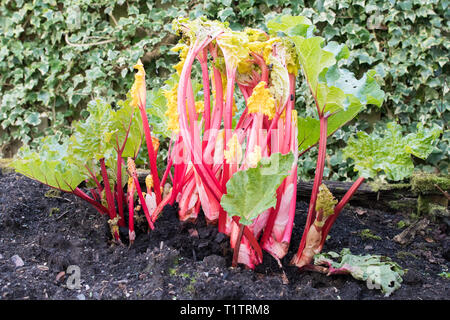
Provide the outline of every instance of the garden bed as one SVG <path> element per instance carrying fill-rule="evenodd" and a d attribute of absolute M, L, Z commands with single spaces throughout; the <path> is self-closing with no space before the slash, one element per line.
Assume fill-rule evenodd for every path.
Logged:
<path fill-rule="evenodd" d="M 369 290 L 364 282 L 358 281 L 347 275 L 331 276 L 310 272 L 299 272 L 297 268 L 288 266 L 289 261 L 297 249 L 306 219 L 307 204 L 298 201 L 292 242 L 289 253 L 282 261 L 283 271 L 271 256 L 264 254 L 264 262 L 253 271 L 231 267 L 232 254 L 227 237 L 217 232 L 217 227 L 206 226 L 202 215 L 195 224 L 180 224 L 174 209 L 167 206 L 152 232 L 138 231 L 133 247 L 112 245 L 106 218 L 72 195 L 48 193 L 49 188 L 35 181 L 14 173 L 0 173 L 0 299 L 363 299 L 448 299 L 450 291 L 450 282 L 440 274 L 450 267 L 449 226 L 441 221 L 430 222 L 426 228 L 418 232 L 411 244 L 401 245 L 392 239 L 404 229 L 399 229 L 397 223 L 406 218 L 399 212 L 386 212 L 364 208 L 349 207 L 344 210 L 331 231 L 323 251 L 339 251 L 344 248 L 350 248 L 353 254 L 376 254 L 390 257 L 408 272 L 404 275 L 401 288 L 387 298 L 378 290 Z M 71 290 L 66 286 L 67 276 L 62 275 L 69 265 L 79 265 L 81 273 L 81 290 Z M 23 265 L 16 259 L 17 267 L 11 258 L 17 254 L 23 261 Z M 376 237 L 363 237 L 366 233 Z"/>

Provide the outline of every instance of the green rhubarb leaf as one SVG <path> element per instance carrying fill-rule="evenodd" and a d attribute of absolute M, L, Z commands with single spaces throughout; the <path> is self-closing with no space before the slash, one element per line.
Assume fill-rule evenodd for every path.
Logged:
<path fill-rule="evenodd" d="M 137 155 L 141 146 L 144 133 L 141 115 L 139 109 L 132 106 L 130 98 L 124 101 L 120 101 L 116 104 L 121 108 L 112 112 L 113 117 L 107 128 L 105 128 L 105 138 L 108 137 L 107 141 L 112 148 L 121 148 L 126 138 L 126 142 L 122 157 L 130 157 L 135 158 Z"/>
<path fill-rule="evenodd" d="M 270 158 L 262 158 L 258 167 L 236 172 L 226 184 L 227 192 L 221 199 L 221 205 L 226 212 L 231 216 L 236 216 L 240 217 L 240 223 L 247 225 L 251 224 L 253 219 L 266 210 L 276 205 L 276 190 L 292 169 L 294 158 L 292 152 L 282 156 L 280 153 L 273 153 Z"/>
<path fill-rule="evenodd" d="M 323 50 L 331 52 L 335 57 L 336 61 L 338 61 L 342 59 L 346 59 L 350 56 L 350 52 L 348 48 L 345 44 L 340 44 L 334 41 L 330 41 L 323 49 Z"/>
<path fill-rule="evenodd" d="M 114 150 L 113 146 L 110 142 L 113 134 L 108 129 L 111 127 L 114 120 L 114 113 L 110 105 L 100 99 L 89 102 L 87 109 L 89 115 L 87 119 L 79 121 L 73 124 L 74 132 L 70 139 L 71 140 L 70 151 L 74 156 L 83 159 L 95 159 L 97 160 L 114 156 Z"/>
<path fill-rule="evenodd" d="M 295 36 L 290 39 L 294 42 L 298 57 L 311 92 L 316 102 L 318 109 L 322 112 L 336 113 L 342 110 L 345 111 L 351 106 L 355 107 L 355 104 L 367 105 L 368 104 L 374 104 L 380 106 L 384 98 L 384 93 L 375 80 L 375 70 L 369 70 L 361 79 L 357 80 L 352 73 L 344 69 L 339 68 L 337 62 L 349 56 L 348 48 L 343 45 L 341 46 L 332 42 L 323 48 L 324 39 L 320 37 L 303 38 L 299 36 Z"/>
<path fill-rule="evenodd" d="M 298 117 L 297 126 L 298 124 L 298 132 L 299 154 L 304 152 L 314 145 L 318 143 L 320 135 L 320 124 L 319 120 L 314 118 L 308 117 L 304 118 L 302 117 Z"/>
<path fill-rule="evenodd" d="M 89 103 L 88 108 L 89 116 L 84 120 L 79 121 L 74 124 L 74 132 L 70 139 L 68 152 L 72 162 L 79 167 L 82 172 L 88 172 L 88 168 L 96 175 L 100 173 L 99 160 L 104 158 L 111 187 L 112 189 L 117 180 L 117 150 L 121 149 L 126 138 L 126 143 L 121 157 L 136 157 L 142 144 L 143 134 L 143 127 L 140 114 L 139 109 L 132 106 L 129 99 L 117 103 L 118 108 L 116 112 L 112 107 L 101 99 L 98 99 Z M 122 181 L 122 185 L 126 180 L 127 174 L 123 166 Z"/>
<path fill-rule="evenodd" d="M 149 116 L 149 122 L 152 126 L 152 132 L 161 135 L 165 137 L 171 137 L 171 133 L 167 127 L 168 123 L 168 119 L 165 113 L 167 109 L 167 100 L 164 96 L 163 89 L 154 89 L 147 92 L 147 96 L 148 104 L 146 111 Z"/>
<path fill-rule="evenodd" d="M 318 143 L 320 135 L 320 124 L 318 119 L 307 117 L 306 118 L 298 117 L 298 133 L 299 153 L 305 152 L 310 148 Z M 346 110 L 341 110 L 331 115 L 328 119 L 327 132 L 327 136 L 331 136 L 334 132 L 357 116 L 364 108 L 364 106 L 356 101 L 356 98 L 350 97 L 348 101 L 353 101 Z"/>
<path fill-rule="evenodd" d="M 359 81 L 349 72 L 345 70 L 336 71 L 335 67 L 331 67 L 326 74 L 329 78 L 327 83 L 333 85 L 329 86 L 319 82 L 319 87 L 317 99 L 320 105 L 326 105 L 325 111 L 332 112 L 328 119 L 327 134 L 329 136 L 357 116 L 364 109 L 367 104 L 374 104 L 379 107 L 382 103 L 384 98 L 384 93 L 375 80 L 375 74 L 374 70 L 368 71 Z M 304 118 L 298 117 L 298 130 L 299 152 L 303 152 L 319 142 L 320 128 L 318 120 L 311 118 Z M 333 79 L 329 74 L 331 69 L 338 73 Z M 346 75 L 341 77 L 339 75 Z"/>
<path fill-rule="evenodd" d="M 70 192 L 78 186 L 87 176 L 71 160 L 70 156 L 67 151 L 68 149 L 68 140 L 63 141 L 63 143 L 59 143 L 55 137 L 45 137 L 40 149 L 33 151 L 27 146 L 22 147 L 19 151 L 17 158 L 10 164 L 16 171 L 30 178 L 55 188 Z"/>
<path fill-rule="evenodd" d="M 340 69 L 334 66 L 332 68 L 328 69 L 325 77 L 328 86 L 337 87 L 347 94 L 352 95 L 358 99 L 363 104 L 373 104 L 380 107 L 384 99 L 385 95 L 379 86 L 375 79 L 376 71 L 374 70 L 370 70 L 366 73 L 365 73 L 361 79 L 357 80 L 352 72 L 345 69 Z"/>
<path fill-rule="evenodd" d="M 314 265 L 327 265 L 329 268 L 329 275 L 347 273 L 352 275 L 355 279 L 365 281 L 369 289 L 379 289 L 384 293 L 386 297 L 389 296 L 400 287 L 403 280 L 402 277 L 405 272 L 397 263 L 393 262 L 390 258 L 376 255 L 353 255 L 348 248 L 344 248 L 339 255 L 333 252 L 319 254 L 314 256 Z"/>
<path fill-rule="evenodd" d="M 442 132 L 442 128 L 435 126 L 430 129 L 426 129 L 422 125 L 418 125 L 418 132 L 409 134 L 404 137 L 401 130 L 401 126 L 395 123 L 388 123 L 385 131 L 381 133 L 375 132 L 370 135 L 364 132 L 357 132 L 357 138 L 352 137 L 348 140 L 347 147 L 343 149 L 343 154 L 345 158 L 352 158 L 355 162 L 354 170 L 359 172 L 359 175 L 366 178 L 373 178 L 382 171 L 389 180 L 398 181 L 402 180 L 410 176 L 413 172 L 414 168 L 414 164 L 411 158 L 411 154 L 423 159 L 426 159 L 432 151 L 437 142 L 437 139 Z"/>
<path fill-rule="evenodd" d="M 237 68 L 239 62 L 248 60 L 249 54 L 249 50 L 248 43 L 249 41 L 248 36 L 243 33 L 232 31 L 228 31 L 221 34 L 216 40 L 222 51 L 225 59 L 225 63 L 227 67 L 231 68 Z"/>
<path fill-rule="evenodd" d="M 441 128 L 434 126 L 432 129 L 424 128 L 422 122 L 417 125 L 417 133 L 409 133 L 405 138 L 407 144 L 405 148 L 408 153 L 410 153 L 419 158 L 426 159 L 430 155 L 434 148 L 436 140 L 442 132 Z"/>
<path fill-rule="evenodd" d="M 291 49 L 295 51 L 296 58 L 302 70 L 318 109 L 321 113 L 329 115 L 327 131 L 329 135 L 351 120 L 368 104 L 381 105 L 385 95 L 375 80 L 375 70 L 370 70 L 358 80 L 352 73 L 339 67 L 341 61 L 350 57 L 348 46 L 332 41 L 325 45 L 324 38 L 313 36 L 308 33 L 297 33 L 290 31 L 295 23 L 301 24 L 306 21 L 304 17 L 281 16 L 269 22 L 268 27 L 271 34 L 282 32 L 284 43 L 290 42 L 294 44 Z M 319 128 L 318 121 L 310 118 L 298 118 L 298 130 L 299 152 L 304 152 L 319 141 Z M 291 64 L 291 69 L 295 70 L 295 64 Z"/>
<path fill-rule="evenodd" d="M 305 38 L 301 36 L 293 36 L 289 38 L 294 42 L 297 52 L 298 57 L 306 79 L 309 85 L 311 92 L 314 97 L 317 97 L 318 92 L 319 76 L 322 71 L 326 68 L 333 66 L 336 62 L 335 55 L 331 52 L 327 51 L 322 48 L 324 41 L 323 37 L 317 37 Z M 325 105 L 319 105 L 320 109 Z"/>

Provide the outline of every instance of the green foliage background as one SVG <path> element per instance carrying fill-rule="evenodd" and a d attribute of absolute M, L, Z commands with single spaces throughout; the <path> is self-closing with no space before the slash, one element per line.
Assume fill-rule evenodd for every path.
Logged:
<path fill-rule="evenodd" d="M 172 71 L 171 65 L 177 61 L 177 55 L 168 51 L 177 39 L 171 32 L 171 19 L 180 16 L 196 17 L 204 15 L 211 19 L 229 20 L 232 29 L 247 26 L 265 28 L 265 21 L 277 14 L 304 15 L 312 19 L 326 39 L 346 43 L 352 53 L 350 57 L 351 70 L 358 75 L 373 67 L 381 76 L 386 99 L 380 111 L 375 107 L 360 115 L 357 122 L 339 130 L 329 141 L 328 161 L 325 174 L 328 178 L 346 180 L 356 175 L 348 168 L 349 160 L 343 160 L 341 149 L 350 135 L 357 130 L 376 130 L 382 123 L 394 120 L 400 123 L 404 132 L 414 131 L 420 122 L 429 128 L 434 122 L 444 129 L 443 137 L 427 160 L 416 163 L 422 170 L 448 172 L 450 96 L 448 87 L 449 77 L 449 0 L 318 0 L 314 1 L 262 0 L 239 1 L 227 0 L 198 1 L 90 0 L 36 0 L 32 1 L 14 0 L 0 0 L 0 156 L 14 140 L 32 144 L 39 144 L 42 136 L 55 133 L 62 135 L 69 133 L 71 120 L 84 116 L 87 103 L 95 97 L 106 97 L 109 102 L 125 96 L 133 81 L 132 64 L 141 57 L 147 70 L 148 89 L 159 87 Z M 301 115 L 312 115 L 313 108 L 304 108 L 311 102 L 303 83 L 297 89 L 297 106 Z M 307 177 L 314 171 L 315 149 L 299 159 L 300 176 Z"/>

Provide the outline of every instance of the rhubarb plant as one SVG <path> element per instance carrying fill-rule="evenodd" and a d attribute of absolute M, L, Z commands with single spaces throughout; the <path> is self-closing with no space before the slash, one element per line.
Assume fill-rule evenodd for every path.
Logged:
<path fill-rule="evenodd" d="M 374 132 L 370 135 L 364 132 L 358 132 L 356 137 L 351 137 L 348 141 L 347 147 L 343 149 L 344 158 L 352 158 L 354 161 L 354 170 L 358 172 L 361 177 L 368 178 L 374 178 L 380 175 L 391 181 L 400 181 L 411 176 L 414 170 L 414 165 L 411 155 L 425 160 L 432 152 L 437 142 L 437 138 L 441 135 L 442 129 L 436 125 L 431 128 L 425 128 L 421 123 L 417 127 L 417 132 L 408 134 L 404 137 L 402 134 L 401 126 L 395 122 L 387 123 L 386 129 L 382 132 Z"/>
<path fill-rule="evenodd" d="M 142 108 L 139 108 L 145 98 L 145 85 L 142 90 L 143 74 L 140 69 L 137 74 L 135 83 L 126 100 L 117 102 L 117 110 L 100 99 L 91 102 L 88 107 L 89 116 L 85 119 L 74 123 L 72 135 L 62 143 L 58 143 L 52 138 L 47 138 L 47 143 L 37 150 L 31 150 L 26 146 L 21 149 L 18 157 L 11 165 L 16 171 L 41 182 L 53 188 L 72 193 L 91 204 L 102 214 L 108 214 L 113 239 L 120 243 L 119 227 L 126 227 L 126 221 L 124 211 L 124 205 L 128 199 L 128 204 L 132 206 L 129 211 L 134 211 L 133 201 L 129 200 L 137 193 L 144 210 L 150 228 L 154 228 L 146 205 L 143 193 L 138 186 L 132 191 L 128 190 L 128 198 L 124 192 L 124 187 L 130 177 L 138 185 L 135 172 L 130 172 L 125 164 L 125 159 L 132 162 L 137 157 L 146 131 Z M 133 223 L 134 215 L 130 215 L 128 219 L 130 239 L 132 243 L 134 234 Z M 153 152 L 157 153 L 158 143 L 156 138 L 150 136 Z M 83 182 L 88 191 L 83 191 L 81 187 Z M 139 63 L 136 68 L 140 68 Z"/>
<path fill-rule="evenodd" d="M 320 252 L 325 233 L 333 219 L 328 219 L 318 232 L 313 226 L 316 220 L 322 221 L 321 213 L 317 211 L 316 204 L 322 183 L 325 161 L 327 137 L 354 117 L 368 104 L 373 104 L 380 107 L 384 98 L 384 93 L 374 79 L 375 71 L 370 70 L 358 80 L 352 73 L 342 67 L 344 61 L 349 55 L 349 49 L 344 45 L 340 45 L 334 42 L 326 44 L 324 38 L 314 35 L 314 26 L 307 18 L 281 17 L 275 19 L 269 26 L 269 33 L 276 35 L 285 35 L 284 40 L 293 48 L 304 79 L 307 83 L 314 101 L 318 119 L 308 118 L 298 118 L 298 133 L 299 149 L 302 154 L 315 144 L 319 145 L 319 149 L 315 175 L 305 228 L 297 254 L 293 258 L 291 263 L 301 268 L 311 263 L 314 253 Z M 352 194 L 351 192 L 336 206 L 335 210 L 339 210 L 348 201 Z M 362 181 L 357 179 L 353 193 Z"/>
<path fill-rule="evenodd" d="M 232 248 L 240 245 L 242 239 L 242 250 L 234 250 L 242 262 L 251 268 L 262 259 L 261 245 L 280 258 L 286 254 L 295 212 L 295 200 L 297 176 L 297 117 L 294 105 L 295 75 L 289 71 L 291 65 L 298 65 L 291 51 L 278 37 L 271 37 L 263 31 L 249 28 L 242 31 L 231 30 L 227 24 L 200 18 L 194 20 L 178 19 L 173 23 L 175 31 L 181 35 L 181 41 L 172 49 L 180 54 L 180 62 L 174 67 L 179 81 L 162 91 L 167 102 L 167 126 L 172 132 L 168 165 L 162 181 L 172 180 L 172 188 L 162 203 L 178 203 L 180 208 L 179 215 L 182 221 L 195 220 L 201 207 L 208 222 L 218 224 L 218 230 L 230 236 Z M 235 179 L 250 173 L 273 154 L 293 155 L 288 176 L 271 180 L 277 190 L 270 202 L 272 206 L 261 211 L 248 211 L 239 215 L 232 208 L 233 189 L 228 194 L 228 187 L 234 188 Z M 195 92 L 193 84 L 196 77 L 202 79 L 201 95 Z M 153 215 L 155 221 L 162 209 L 160 205 Z M 263 230 L 265 239 L 259 243 L 257 239 Z M 201 68 L 194 68 L 194 63 L 198 63 Z M 199 75 L 195 75 L 195 70 L 201 70 Z M 234 235 L 242 233 L 243 238 Z"/>
<path fill-rule="evenodd" d="M 173 21 L 174 30 L 182 37 L 172 51 L 179 53 L 180 62 L 174 66 L 175 72 L 171 82 L 162 92 L 167 103 L 167 128 L 172 132 L 171 137 L 168 165 L 162 179 L 163 183 L 172 182 L 170 191 L 162 202 L 173 204 L 176 200 L 180 206 L 179 216 L 182 221 L 194 221 L 202 208 L 208 223 L 218 223 L 218 230 L 230 236 L 232 248 L 241 243 L 241 237 L 235 235 L 244 234 L 242 253 L 234 251 L 246 265 L 252 268 L 261 258 L 258 253 L 262 248 L 279 260 L 286 255 L 290 241 L 295 213 L 298 156 L 319 143 L 319 156 L 307 224 L 294 264 L 302 266 L 297 260 L 311 263 L 312 255 L 307 259 L 301 259 L 307 240 L 307 234 L 316 220 L 324 218 L 322 227 L 324 235 L 334 220 L 331 213 L 329 220 L 317 215 L 316 202 L 322 180 L 327 137 L 351 120 L 368 104 L 382 105 L 384 94 L 375 80 L 375 72 L 370 70 L 358 80 L 342 66 L 349 55 L 349 48 L 335 42 L 325 43 L 324 39 L 315 35 L 315 27 L 307 17 L 281 16 L 267 23 L 269 32 L 248 28 L 242 31 L 230 30 L 226 24 L 201 18 L 190 20 L 182 18 Z M 240 212 L 233 210 L 231 198 L 239 204 L 239 197 L 233 199 L 234 189 L 228 195 L 229 181 L 258 165 L 259 161 L 277 153 L 284 155 L 291 153 L 295 157 L 289 175 L 283 179 L 277 187 L 274 205 L 261 211 Z M 308 85 L 315 102 L 318 119 L 298 117 L 294 108 L 296 78 L 300 71 Z M 358 180 L 349 192 L 336 206 L 334 210 L 341 210 L 363 180 Z M 193 81 L 202 78 L 202 90 L 195 91 Z M 158 206 L 151 217 L 155 221 L 164 206 Z M 313 239 L 320 244 L 323 239 Z"/>
<path fill-rule="evenodd" d="M 48 139 L 48 144 L 36 152 L 25 148 L 13 165 L 17 171 L 60 190 L 71 192 L 89 202 L 100 212 L 108 215 L 114 238 L 119 241 L 118 226 L 128 226 L 130 245 L 135 240 L 134 221 L 141 207 L 150 229 L 154 227 L 165 206 L 178 202 L 180 221 L 196 221 L 201 210 L 208 224 L 217 225 L 218 231 L 230 236 L 230 245 L 234 250 L 233 267 L 240 263 L 252 268 L 262 261 L 262 249 L 279 261 L 287 254 L 291 240 L 296 206 L 298 157 L 318 145 L 318 156 L 313 187 L 304 230 L 298 250 L 291 263 L 306 271 L 314 262 L 314 256 L 320 254 L 329 231 L 339 214 L 365 179 L 381 173 L 395 180 L 405 178 L 411 171 L 410 154 L 424 158 L 432 151 L 430 144 L 440 133 L 439 129 L 420 129 L 417 133 L 402 138 L 397 125 L 390 125 L 388 133 L 381 137 L 372 137 L 363 133 L 350 140 L 343 154 L 353 158 L 360 175 L 342 199 L 335 199 L 323 183 L 327 138 L 353 119 L 370 104 L 380 107 L 385 96 L 377 82 L 375 71 L 369 70 L 358 79 L 344 67 L 351 51 L 344 45 L 317 36 L 315 27 L 307 17 L 283 15 L 266 23 L 268 32 L 257 29 L 232 30 L 226 22 L 210 21 L 202 17 L 193 20 L 178 18 L 173 21 L 173 30 L 181 39 L 171 50 L 179 55 L 179 61 L 163 87 L 152 89 L 147 96 L 144 65 L 139 61 L 135 64 L 135 81 L 126 100 L 118 103 L 118 111 L 98 100 L 89 106 L 90 116 L 74 125 L 74 135 L 61 145 Z M 307 84 L 314 103 L 311 107 L 317 117 L 299 117 L 295 108 L 295 92 L 297 77 Z M 146 178 L 145 189 L 139 183 L 135 161 L 143 142 L 147 145 L 150 173 Z M 160 177 L 156 163 L 159 143 L 155 135 L 166 137 L 168 141 L 167 166 Z M 80 190 L 81 181 L 86 181 L 87 193 Z M 123 214 L 125 205 L 128 209 L 128 215 Z"/>

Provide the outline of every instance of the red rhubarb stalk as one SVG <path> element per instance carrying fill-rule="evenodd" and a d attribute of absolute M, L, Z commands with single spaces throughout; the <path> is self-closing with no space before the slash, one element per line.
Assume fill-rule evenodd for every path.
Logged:
<path fill-rule="evenodd" d="M 100 160 L 101 170 L 102 180 L 103 178 L 104 189 L 108 206 L 108 210 L 109 214 L 111 220 L 115 220 L 113 219 L 116 218 L 116 212 L 114 200 L 114 196 L 111 189 L 109 182 L 104 158 L 103 158 L 101 159 Z M 119 240 L 119 235 L 117 231 L 115 229 L 114 234 L 116 240 Z"/>
<path fill-rule="evenodd" d="M 327 123 L 328 117 L 322 115 L 320 118 L 320 126 L 319 149 L 318 158 L 312 192 L 309 206 L 308 211 L 307 219 L 305 227 L 297 254 L 293 257 L 292 263 L 295 264 L 301 258 L 303 250 L 305 247 L 307 235 L 310 229 L 311 225 L 315 218 L 315 209 L 316 203 L 319 187 L 322 183 L 324 167 L 325 163 L 326 147 L 327 137 Z"/>

